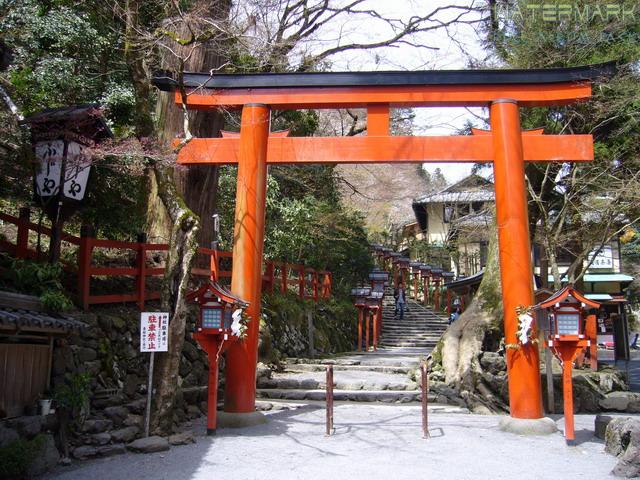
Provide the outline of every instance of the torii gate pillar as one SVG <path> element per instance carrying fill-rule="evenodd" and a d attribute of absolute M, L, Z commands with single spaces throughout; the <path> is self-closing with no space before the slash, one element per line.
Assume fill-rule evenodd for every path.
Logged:
<path fill-rule="evenodd" d="M 270 125 L 270 108 L 262 104 L 248 104 L 243 107 L 241 121 L 233 250 L 233 269 L 230 292 L 250 303 L 247 312 L 250 318 L 246 337 L 230 346 L 226 355 L 226 377 L 224 399 L 224 411 L 228 413 L 253 413 L 255 409 L 255 394 L 256 370 L 260 317 L 262 278 L 262 262 L 265 224 L 267 169 L 267 150 Z"/>
<path fill-rule="evenodd" d="M 494 149 L 494 171 L 497 225 L 499 240 L 499 250 L 504 316 L 505 344 L 517 344 L 518 321 L 515 307 L 533 305 L 534 301 L 532 285 L 533 277 L 529 232 L 522 138 L 518 104 L 513 100 L 501 99 L 492 102 L 490 109 L 490 118 Z M 543 416 L 538 348 L 530 342 L 519 349 L 507 349 L 507 362 L 511 416 L 520 419 L 537 419 Z"/>

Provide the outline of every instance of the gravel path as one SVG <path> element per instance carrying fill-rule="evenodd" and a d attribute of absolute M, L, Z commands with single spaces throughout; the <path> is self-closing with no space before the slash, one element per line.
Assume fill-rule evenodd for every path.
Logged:
<path fill-rule="evenodd" d="M 269 413 L 270 420 L 267 424 L 240 430 L 218 430 L 218 437 L 198 437 L 196 445 L 174 447 L 168 452 L 146 455 L 128 454 L 110 458 L 79 463 L 71 467 L 60 467 L 45 478 L 65 480 L 128 480 L 138 478 L 161 480 L 208 480 L 215 479 L 260 480 L 305 479 L 386 479 L 525 480 L 560 478 L 564 479 L 607 479 L 617 460 L 603 451 L 603 442 L 593 437 L 593 415 L 576 415 L 576 436 L 579 446 L 567 447 L 561 434 L 536 437 L 522 437 L 500 431 L 496 428 L 500 417 L 442 413 L 430 415 L 430 440 L 421 437 L 420 407 L 340 404 L 335 407 L 335 435 L 327 438 L 324 433 L 325 410 L 315 406 Z M 193 428 L 202 433 L 204 427 L 201 419 Z M 560 416 L 557 424 L 562 428 L 563 422 Z"/>

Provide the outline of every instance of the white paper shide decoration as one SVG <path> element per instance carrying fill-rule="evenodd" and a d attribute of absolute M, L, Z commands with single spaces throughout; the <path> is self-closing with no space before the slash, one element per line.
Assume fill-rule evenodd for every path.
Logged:
<path fill-rule="evenodd" d="M 531 314 L 527 313 L 522 313 L 517 316 L 519 327 L 518 334 L 518 338 L 523 346 L 529 342 L 529 334 L 532 326 L 533 318 Z"/>

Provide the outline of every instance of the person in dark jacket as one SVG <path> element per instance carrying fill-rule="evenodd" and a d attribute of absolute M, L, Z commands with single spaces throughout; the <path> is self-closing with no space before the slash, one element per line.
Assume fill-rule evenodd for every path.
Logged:
<path fill-rule="evenodd" d="M 394 315 L 395 317 L 399 311 L 400 313 L 399 320 L 403 320 L 404 313 L 406 304 L 407 303 L 406 298 L 406 291 L 403 283 L 399 283 L 398 287 L 394 291 L 395 307 L 395 311 Z"/>

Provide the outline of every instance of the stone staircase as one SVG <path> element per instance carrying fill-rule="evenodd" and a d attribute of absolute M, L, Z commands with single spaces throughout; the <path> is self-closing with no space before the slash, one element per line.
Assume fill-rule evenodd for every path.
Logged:
<path fill-rule="evenodd" d="M 405 308 L 404 317 L 401 322 L 398 317 L 394 317 L 394 299 L 390 290 L 386 290 L 383 301 L 382 333 L 378 348 L 387 351 L 399 350 L 405 354 L 414 350 L 416 354 L 426 355 L 432 351 L 446 329 L 448 324 L 446 314 L 435 313 L 431 308 L 427 308 L 413 300 L 408 300 L 408 310 Z"/>
<path fill-rule="evenodd" d="M 334 365 L 334 400 L 341 401 L 399 403 L 417 402 L 421 400 L 419 367 L 421 360 L 430 353 L 447 326 L 447 319 L 413 301 L 409 301 L 409 309 L 402 322 L 394 318 L 393 297 L 389 290 L 383 301 L 383 327 L 381 341 L 376 352 L 353 352 L 327 359 L 288 358 L 283 372 L 275 372 L 265 369 L 258 371 L 257 397 L 267 402 L 307 401 L 325 401 L 326 377 L 326 366 Z M 446 408 L 450 411 L 464 410 L 457 407 L 439 405 L 433 408 Z M 429 402 L 436 402 L 437 394 L 429 393 Z"/>

